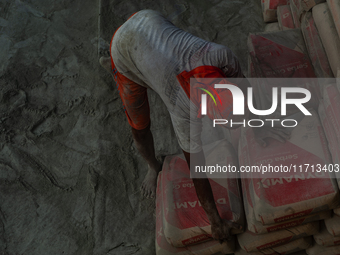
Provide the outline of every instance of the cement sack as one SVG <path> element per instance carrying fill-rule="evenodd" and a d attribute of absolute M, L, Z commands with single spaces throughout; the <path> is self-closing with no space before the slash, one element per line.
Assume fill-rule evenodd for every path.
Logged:
<path fill-rule="evenodd" d="M 264 109 L 262 108 L 266 106 L 262 104 L 265 102 L 266 102 L 266 98 L 264 94 L 262 92 L 261 85 L 258 81 L 257 76 L 255 70 L 255 68 L 250 55 L 248 57 L 248 66 L 249 78 L 256 78 L 254 79 L 249 79 L 249 83 L 250 81 L 252 88 L 253 86 L 254 93 L 253 93 L 257 107 L 259 107 L 260 109 Z"/>
<path fill-rule="evenodd" d="M 296 174 L 292 169 L 292 173 L 276 173 L 264 176 L 260 173 L 248 173 L 252 180 L 253 185 L 250 185 L 250 194 L 254 194 L 253 202 L 256 220 L 265 225 L 282 222 L 307 215 L 333 209 L 339 206 L 339 192 L 337 184 L 332 173 L 322 171 L 320 173 L 308 171 L 308 173 L 296 171 Z M 311 165 L 323 164 L 331 164 L 331 157 L 328 150 L 325 136 L 320 123 L 317 113 L 312 110 L 311 112 L 312 116 L 305 116 L 301 113 L 291 118 L 297 120 L 299 124 L 294 128 L 290 128 L 291 136 L 290 140 L 283 144 L 273 139 L 268 140 L 269 144 L 267 147 L 262 147 L 255 141 L 253 131 L 248 128 L 242 128 L 242 133 L 239 145 L 239 155 L 240 167 L 244 166 L 257 167 L 270 164 L 273 167 L 296 165 L 302 165 L 307 162 Z"/>
<path fill-rule="evenodd" d="M 164 162 L 163 166 L 162 193 L 165 212 L 163 221 L 165 235 L 169 243 L 177 247 L 181 247 L 205 241 L 211 239 L 211 227 L 208 219 L 197 197 L 193 182 L 192 181 L 186 161 L 178 156 L 168 156 Z M 243 225 L 244 221 L 244 212 L 237 179 L 228 178 L 228 179 L 217 178 L 209 180 L 212 188 L 217 207 L 221 217 Z M 224 139 L 218 148 L 219 152 L 224 155 L 214 153 L 215 159 L 210 161 L 210 155 L 206 156 L 207 165 L 219 164 L 220 165 L 237 165 L 237 157 L 235 153 L 228 155 L 228 151 L 234 148 Z M 220 162 L 216 157 L 221 158 Z M 240 232 L 232 232 L 236 234 Z"/>
<path fill-rule="evenodd" d="M 241 128 L 238 128 L 234 129 L 230 129 L 231 142 L 235 150 L 235 152 L 238 152 L 238 146 L 240 138 L 241 132 Z"/>
<path fill-rule="evenodd" d="M 262 109 L 264 109 L 265 106 L 266 108 L 265 103 L 267 102 L 267 98 L 263 92 L 263 87 L 261 83 L 257 78 L 257 75 L 255 71 L 255 68 L 250 55 L 248 57 L 248 66 L 249 78 L 255 78 L 253 79 L 249 79 L 249 81 L 254 91 L 253 96 L 254 96 L 257 108 Z"/>
<path fill-rule="evenodd" d="M 339 216 L 340 216 L 340 208 L 336 208 L 333 210 L 334 214 L 335 214 Z"/>
<path fill-rule="evenodd" d="M 335 237 L 328 232 L 324 222 L 321 222 L 320 227 L 320 232 L 314 235 L 314 239 L 317 244 L 320 245 L 325 246 L 329 246 L 340 245 L 340 237 Z"/>
<path fill-rule="evenodd" d="M 333 140 L 329 141 L 330 145 L 330 148 L 335 169 L 340 165 L 340 148 L 339 144 L 340 138 L 340 93 L 337 89 L 335 85 L 329 85 L 324 87 L 324 106 L 326 115 L 332 129 L 333 133 Z M 339 171 L 335 173 L 339 186 L 340 184 L 340 175 Z"/>
<path fill-rule="evenodd" d="M 273 22 L 275 23 L 270 23 L 266 25 L 264 31 L 266 32 L 275 31 L 279 31 L 281 30 L 279 26 L 279 23 L 277 22 Z"/>
<path fill-rule="evenodd" d="M 325 0 L 300 0 L 302 8 L 307 12 L 308 11 L 314 7 L 316 5 L 327 1 Z"/>
<path fill-rule="evenodd" d="M 334 129 L 335 125 L 331 122 L 334 122 L 334 119 L 332 115 L 332 110 L 330 107 L 326 107 L 324 101 L 322 100 L 319 105 L 319 114 L 322 125 L 328 142 L 328 147 L 330 151 L 332 158 L 333 165 L 334 164 L 339 164 L 340 156 L 340 151 L 338 139 L 336 135 L 336 130 Z M 337 173 L 334 174 L 337 176 Z"/>
<path fill-rule="evenodd" d="M 339 142 L 340 140 L 340 93 L 337 89 L 337 88 L 334 83 L 333 85 L 330 85 L 324 86 L 324 94 L 323 92 L 324 104 L 325 108 L 327 117 L 328 117 L 333 128 L 334 128 L 335 134 L 337 138 L 337 142 Z"/>
<path fill-rule="evenodd" d="M 333 20 L 335 24 L 339 37 L 340 35 L 340 1 L 338 0 L 327 0 L 328 5 L 332 14 Z"/>
<path fill-rule="evenodd" d="M 199 244 L 193 245 L 188 246 L 187 248 L 191 253 L 193 255 L 211 255 L 211 254 L 215 255 L 234 254 L 235 248 L 235 244 L 236 240 L 233 236 L 232 241 L 225 242 L 221 244 L 217 241 L 214 240 Z"/>
<path fill-rule="evenodd" d="M 297 252 L 292 253 L 288 253 L 288 254 L 293 255 L 307 255 L 305 248 L 304 250 L 301 250 Z M 312 246 L 312 243 L 311 243 L 308 248 Z"/>
<path fill-rule="evenodd" d="M 339 36 L 336 30 L 334 22 L 329 8 L 326 2 L 321 4 L 317 5 L 313 8 L 312 13 L 313 11 L 313 17 L 318 30 L 330 64 L 333 74 L 336 74 L 338 69 L 340 69 L 340 41 Z"/>
<path fill-rule="evenodd" d="M 327 219 L 324 221 L 328 232 L 333 236 L 336 237 L 340 237 L 340 216 L 334 214 L 332 218 L 328 219 Z"/>
<path fill-rule="evenodd" d="M 156 195 L 156 238 L 155 242 L 156 252 L 157 255 L 168 255 L 173 254 L 186 255 L 190 255 L 190 253 L 187 249 L 183 248 L 176 248 L 170 245 L 167 241 L 164 235 L 163 226 L 163 211 L 162 190 L 162 176 L 163 172 L 161 171 L 158 176 Z"/>
<path fill-rule="evenodd" d="M 302 27 L 301 26 L 301 17 L 304 10 L 303 9 L 301 5 L 300 0 L 290 0 L 290 6 L 293 19 L 295 27 L 298 28 Z"/>
<path fill-rule="evenodd" d="M 316 77 L 312 66 L 309 60 L 305 44 L 301 31 L 298 29 L 291 29 L 291 30 L 272 32 L 267 32 L 250 34 L 248 38 L 248 47 L 255 71 L 258 78 L 302 78 L 307 77 L 314 78 Z"/>
<path fill-rule="evenodd" d="M 307 249 L 306 250 L 307 254 L 310 255 L 339 255 L 340 253 L 340 246 L 333 246 L 327 247 L 316 244 L 313 245 L 313 246 Z"/>
<path fill-rule="evenodd" d="M 277 7 L 281 5 L 287 5 L 289 1 L 290 0 L 262 0 L 262 5 L 263 17 L 265 22 L 272 22 L 277 21 Z"/>
<path fill-rule="evenodd" d="M 301 28 L 305 41 L 310 59 L 315 71 L 316 76 L 321 78 L 326 77 L 334 77 L 333 73 L 330 66 L 328 59 L 316 26 L 311 12 L 307 12 L 302 19 Z"/>
<path fill-rule="evenodd" d="M 304 250 L 308 248 L 312 245 L 312 238 L 310 235 L 309 237 L 301 238 L 287 243 L 282 245 L 266 249 L 260 250 L 262 251 L 249 252 L 249 253 L 240 248 L 235 252 L 235 255 L 271 255 L 284 254 L 301 255 L 306 254 Z"/>
<path fill-rule="evenodd" d="M 336 81 L 338 90 L 340 93 L 340 67 L 337 71 L 337 77 L 336 75 L 337 79 L 336 78 L 337 83 Z"/>
<path fill-rule="evenodd" d="M 315 78 L 314 69 L 309 59 L 302 34 L 299 29 L 291 29 L 291 30 L 250 34 L 248 38 L 248 48 L 257 78 L 302 78 L 306 77 Z M 261 100 L 258 104 L 257 100 L 258 109 L 269 109 L 272 105 L 272 87 L 285 87 L 288 81 L 279 83 L 277 82 L 271 82 L 268 80 L 257 80 L 255 84 L 250 81 L 254 90 L 254 94 Z M 312 99 L 304 106 L 316 108 L 317 107 L 320 94 L 319 91 L 319 85 L 315 79 L 309 79 L 304 81 L 297 79 L 289 84 L 297 84 L 301 87 L 307 88 L 312 93 Z M 281 108 L 279 103 L 275 113 L 266 117 L 280 118 L 280 114 Z M 295 113 L 298 109 L 292 105 L 286 109 L 288 115 Z M 299 95 L 292 94 L 291 97 L 299 97 Z"/>
<path fill-rule="evenodd" d="M 324 87 L 324 100 L 321 101 L 319 107 L 319 113 L 326 136 L 327 137 L 328 145 L 332 158 L 333 164 L 329 170 L 334 171 L 339 185 L 340 185 L 340 174 L 339 170 L 340 160 L 340 148 L 339 144 L 340 138 L 340 133 L 339 129 L 340 125 L 340 108 L 339 110 L 340 104 L 340 94 L 334 84 L 332 85 L 328 85 Z"/>
<path fill-rule="evenodd" d="M 251 179 L 242 178 L 242 184 L 243 198 L 245 211 L 247 222 L 248 230 L 256 234 L 262 234 L 269 233 L 298 226 L 311 222 L 313 222 L 331 218 L 332 214 L 332 211 L 326 211 L 314 214 L 306 215 L 305 216 L 279 223 L 267 225 L 263 225 L 259 222 L 256 219 L 252 201 L 251 199 L 252 195 L 249 190 L 249 186 L 253 184 Z"/>
<path fill-rule="evenodd" d="M 275 232 L 264 234 L 258 235 L 260 234 L 255 234 L 249 231 L 247 231 L 237 236 L 238 241 L 241 248 L 247 252 L 258 251 L 269 248 L 274 247 L 278 245 L 282 245 L 291 241 L 316 234 L 319 230 L 319 221 L 313 222 L 287 229 L 280 230 Z"/>
<path fill-rule="evenodd" d="M 254 67 L 254 65 L 251 59 L 251 57 L 252 56 L 248 55 L 248 78 L 256 78 L 256 73 Z"/>
<path fill-rule="evenodd" d="M 289 5 L 282 5 L 284 6 L 279 6 L 277 9 L 278 22 L 280 30 L 294 29 L 295 27 L 292 15 L 291 10 Z"/>
<path fill-rule="evenodd" d="M 168 243 L 166 239 L 164 234 L 163 221 L 163 215 L 164 211 L 162 195 L 162 176 L 163 172 L 161 171 L 158 177 L 158 182 L 156 196 L 156 240 L 155 244 L 156 248 L 156 255 L 170 255 L 174 254 L 181 255 L 209 255 L 217 252 L 221 252 L 224 254 L 229 254 L 233 253 L 234 249 L 235 241 L 233 241 L 221 244 L 217 241 L 211 240 L 201 243 L 187 247 L 174 247 Z"/>

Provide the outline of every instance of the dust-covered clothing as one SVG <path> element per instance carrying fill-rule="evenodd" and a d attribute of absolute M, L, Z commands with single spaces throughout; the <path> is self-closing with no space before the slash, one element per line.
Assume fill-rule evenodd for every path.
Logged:
<path fill-rule="evenodd" d="M 225 77 L 242 77 L 241 69 L 237 59 L 230 49 L 225 46 L 209 42 L 197 37 L 178 28 L 158 12 L 151 10 L 144 10 L 136 13 L 130 18 L 116 31 L 111 43 L 111 55 L 116 71 L 121 77 L 125 77 L 136 84 L 119 83 L 120 93 L 125 106 L 130 125 L 135 121 L 145 127 L 146 123 L 141 118 L 149 119 L 149 114 L 147 98 L 143 92 L 139 98 L 130 99 L 136 86 L 142 86 L 139 92 L 143 91 L 142 87 L 151 88 L 161 97 L 169 112 L 180 147 L 186 152 L 195 153 L 201 151 L 201 136 L 202 124 L 199 117 L 193 118 L 199 112 L 199 106 L 194 104 L 189 98 L 183 87 L 185 85 L 179 83 L 181 73 L 191 71 L 196 68 L 204 66 L 217 67 Z M 142 129 L 136 124 L 135 129 Z M 139 114 L 133 114 L 136 109 Z M 140 112 L 146 111 L 144 115 Z"/>

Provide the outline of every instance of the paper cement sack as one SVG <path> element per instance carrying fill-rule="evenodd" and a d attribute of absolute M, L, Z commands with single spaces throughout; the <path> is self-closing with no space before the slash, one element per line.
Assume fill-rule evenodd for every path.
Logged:
<path fill-rule="evenodd" d="M 331 11 L 333 19 L 334 22 L 339 36 L 340 36 L 340 1 L 336 0 L 327 0 L 328 5 Z"/>
<path fill-rule="evenodd" d="M 232 144 L 235 150 L 235 152 L 238 152 L 238 146 L 241 133 L 241 128 L 238 128 L 234 129 L 230 129 L 231 141 Z"/>
<path fill-rule="evenodd" d="M 251 86 L 253 87 L 254 92 L 253 94 L 255 99 L 256 105 L 262 109 L 266 106 L 261 104 L 266 101 L 266 99 L 261 91 L 260 87 L 261 85 L 259 84 L 257 79 L 250 79 Z M 250 55 L 248 57 L 248 78 L 257 78 L 257 75 L 255 71 L 255 68 Z"/>
<path fill-rule="evenodd" d="M 340 246 L 331 246 L 327 247 L 318 245 L 319 244 L 314 244 L 313 246 L 307 249 L 306 250 L 307 254 L 310 255 L 339 255 L 340 253 Z"/>
<path fill-rule="evenodd" d="M 323 94 L 325 110 L 326 110 L 326 114 L 329 119 L 331 124 L 334 129 L 336 137 L 338 142 L 340 141 L 340 93 L 337 89 L 337 88 L 334 83 L 334 85 L 330 85 L 324 86 L 324 94 Z"/>
<path fill-rule="evenodd" d="M 311 12 L 307 12 L 302 19 L 301 28 L 305 41 L 310 59 L 317 77 L 334 77 L 324 48 L 320 37 L 313 18 Z"/>
<path fill-rule="evenodd" d="M 164 234 L 163 223 L 163 211 L 164 213 L 162 194 L 162 170 L 158 177 L 158 181 L 156 197 L 156 243 L 155 241 L 156 249 L 156 255 L 171 255 L 175 254 L 180 255 L 209 255 L 220 251 L 224 254 L 229 254 L 233 253 L 235 242 L 229 242 L 221 244 L 215 240 L 211 240 L 206 242 L 186 247 L 174 247 L 168 243 L 166 239 Z"/>
<path fill-rule="evenodd" d="M 312 66 L 309 60 L 304 40 L 300 29 L 292 29 L 283 31 L 255 33 L 249 35 L 248 40 L 248 47 L 252 61 L 254 65 L 254 68 L 258 78 L 302 78 L 307 77 L 314 78 L 316 77 Z"/>
<path fill-rule="evenodd" d="M 335 237 L 328 232 L 324 222 L 321 222 L 320 227 L 320 232 L 316 234 L 314 234 L 314 238 L 315 242 L 319 245 L 325 246 L 329 246 L 340 245 L 340 237 Z"/>
<path fill-rule="evenodd" d="M 273 22 L 277 20 L 277 7 L 281 5 L 287 5 L 289 1 L 290 0 L 262 0 L 262 8 L 264 20 L 266 22 Z"/>
<path fill-rule="evenodd" d="M 337 77 L 336 81 L 338 90 L 340 93 L 340 68 L 338 68 L 337 72 L 337 76 L 335 77 Z"/>
<path fill-rule="evenodd" d="M 308 89 L 312 95 L 311 100 L 304 106 L 316 108 L 320 97 L 319 86 L 315 79 L 298 79 L 307 77 L 312 78 L 316 78 L 313 67 L 309 59 L 302 34 L 299 29 L 292 29 L 290 30 L 250 34 L 248 38 L 248 48 L 257 78 L 297 78 L 290 81 L 291 86 L 296 86 Z M 272 96 L 272 87 L 285 87 L 287 83 L 281 80 L 281 84 L 278 84 L 278 80 L 274 81 L 269 79 L 263 80 L 257 79 L 252 85 L 258 109 L 270 109 L 273 101 Z M 278 118 L 280 114 L 280 103 L 272 115 L 266 117 Z M 288 115 L 295 113 L 298 109 L 292 105 L 287 108 Z M 293 94 L 291 98 L 301 96 Z M 259 98 L 260 102 L 257 101 Z"/>
<path fill-rule="evenodd" d="M 251 57 L 252 56 L 248 55 L 248 78 L 256 78 L 256 75 L 253 62 L 252 63 Z"/>
<path fill-rule="evenodd" d="M 248 79 L 249 83 L 250 82 L 254 92 L 253 95 L 254 99 L 255 97 L 255 102 L 259 110 L 260 109 L 264 109 L 266 101 L 267 101 L 266 96 L 262 92 L 261 83 L 258 82 L 257 75 L 255 71 L 255 68 L 250 55 L 248 55 L 248 78 L 255 78 L 253 79 Z M 240 139 L 241 131 L 240 133 L 239 137 Z M 240 131 L 242 130 L 240 129 L 239 129 Z"/>
<path fill-rule="evenodd" d="M 250 55 L 248 57 L 248 74 L 249 72 L 248 78 L 255 78 L 253 79 L 249 79 L 249 83 L 250 82 L 254 92 L 253 95 L 253 96 L 255 99 L 256 104 L 259 109 L 265 109 L 267 101 L 268 101 L 267 98 L 263 92 L 264 89 L 262 85 L 257 78 L 257 75 L 255 71 L 255 68 Z"/>
<path fill-rule="evenodd" d="M 252 185 L 252 179 L 242 178 L 242 186 L 244 206 L 246 215 L 247 221 L 248 230 L 254 233 L 259 234 L 269 233 L 272 232 L 293 227 L 311 222 L 331 218 L 331 211 L 326 211 L 315 214 L 308 215 L 283 222 L 277 223 L 275 224 L 263 225 L 255 219 L 255 213 L 253 207 L 253 203 L 251 199 L 252 194 L 249 191 L 249 185 Z"/>
<path fill-rule="evenodd" d="M 211 239 L 211 227 L 205 212 L 201 206 L 198 200 L 194 186 L 185 160 L 177 156 L 168 156 L 164 162 L 163 169 L 162 190 L 164 207 L 164 233 L 169 243 L 176 247 L 180 247 L 197 243 Z M 238 179 L 226 179 L 218 178 L 210 181 L 217 207 L 220 214 L 221 218 L 233 221 L 243 225 L 244 219 L 243 207 L 239 190 Z M 234 153 L 233 158 L 228 158 L 228 164 L 233 165 L 233 161 L 236 157 Z M 223 163 L 214 161 L 214 164 L 218 163 L 223 166 Z M 224 148 L 221 152 L 226 153 Z M 208 155 L 207 164 L 209 165 Z"/>
<path fill-rule="evenodd" d="M 306 215 L 305 216 L 279 223 L 266 225 L 262 225 L 261 223 L 256 220 L 255 213 L 253 207 L 253 203 L 251 199 L 251 194 L 249 191 L 249 185 L 252 185 L 252 180 L 250 179 L 242 178 L 242 186 L 244 205 L 246 215 L 248 230 L 254 233 L 259 234 L 263 234 L 278 231 L 280 230 L 294 227 L 311 222 L 318 221 L 326 219 L 331 218 L 331 211 L 326 211 L 314 214 Z"/>
<path fill-rule="evenodd" d="M 307 255 L 306 250 L 304 249 L 302 250 L 301 250 L 297 252 L 292 253 L 288 253 L 286 254 L 295 255 Z M 313 243 L 311 242 L 310 244 L 306 249 L 312 246 Z"/>
<path fill-rule="evenodd" d="M 292 15 L 291 10 L 289 5 L 282 5 L 277 8 L 278 23 L 280 28 L 280 30 L 294 29 L 295 27 Z"/>
<path fill-rule="evenodd" d="M 340 148 L 339 144 L 340 138 L 340 93 L 336 87 L 335 84 L 324 86 L 324 91 L 323 98 L 324 96 L 323 105 L 326 117 L 324 119 L 325 123 L 324 125 L 325 131 L 329 137 L 328 139 L 330 151 L 332 156 L 333 164 L 333 168 L 336 170 L 340 164 Z M 335 174 L 339 185 L 340 185 L 340 174 L 338 170 Z"/>
<path fill-rule="evenodd" d="M 297 171 L 292 173 L 275 173 L 265 178 L 262 174 L 250 173 L 253 185 L 250 185 L 250 193 L 254 195 L 253 201 L 256 220 L 266 224 L 279 223 L 306 215 L 336 208 L 339 204 L 339 190 L 334 175 L 328 172 L 313 173 L 310 171 L 307 173 Z M 253 131 L 248 128 L 242 128 L 242 133 L 239 145 L 239 155 L 240 167 L 245 166 L 257 166 L 270 164 L 273 167 L 283 165 L 285 166 L 305 164 L 307 162 L 312 165 L 321 164 L 330 164 L 331 160 L 326 141 L 317 113 L 311 110 L 312 116 L 304 116 L 291 118 L 298 120 L 299 124 L 291 130 L 291 136 L 290 140 L 283 144 L 273 139 L 268 140 L 269 145 L 263 148 L 255 141 Z"/>
<path fill-rule="evenodd" d="M 240 248 L 235 252 L 235 255 L 270 255 L 285 254 L 300 255 L 307 254 L 303 251 L 308 248 L 312 245 L 312 237 L 310 236 L 308 237 L 302 238 L 294 240 L 282 245 L 273 247 L 272 248 L 264 249 L 260 251 L 250 252 L 249 253 Z"/>
<path fill-rule="evenodd" d="M 173 254 L 186 255 L 190 255 L 190 252 L 184 248 L 176 248 L 170 245 L 167 241 L 164 235 L 163 226 L 163 212 L 162 189 L 162 185 L 161 181 L 163 172 L 161 171 L 158 176 L 156 195 L 156 238 L 155 242 L 156 252 L 157 255 L 168 255 Z"/>
<path fill-rule="evenodd" d="M 333 74 L 336 74 L 338 69 L 340 68 L 340 41 L 339 36 L 336 30 L 334 22 L 329 9 L 327 3 L 322 3 L 314 7 L 312 11 L 314 20 L 318 30 L 321 39 L 327 55 Z"/>
<path fill-rule="evenodd" d="M 273 31 L 277 31 L 281 30 L 279 26 L 279 23 L 277 22 L 273 22 L 275 23 L 270 23 L 266 25 L 264 31 L 266 32 Z"/>
<path fill-rule="evenodd" d="M 328 142 L 328 147 L 330 151 L 332 158 L 333 165 L 334 164 L 339 164 L 340 160 L 340 151 L 338 139 L 336 135 L 336 132 L 334 128 L 335 127 L 333 123 L 332 122 L 332 112 L 330 107 L 326 108 L 324 101 L 322 100 L 319 105 L 319 114 L 322 125 Z"/>
<path fill-rule="evenodd" d="M 340 235 L 340 216 L 334 214 L 332 218 L 328 219 L 325 220 L 325 224 L 328 232 L 333 236 L 335 237 L 339 237 Z"/>
<path fill-rule="evenodd" d="M 316 234 L 319 230 L 319 221 L 313 222 L 291 228 L 287 229 L 280 230 L 275 232 L 264 234 L 258 235 L 260 234 L 255 234 L 249 231 L 247 231 L 237 236 L 240 247 L 244 250 L 248 252 L 254 251 L 258 251 L 269 248 L 284 244 L 297 239 Z"/>
<path fill-rule="evenodd" d="M 190 251 L 192 255 L 208 255 L 215 254 L 213 255 L 226 254 L 233 254 L 235 250 L 235 239 L 233 236 L 232 240 L 234 241 L 228 241 L 227 243 L 225 242 L 221 244 L 217 241 L 214 240 L 199 244 L 193 245 L 188 246 L 187 249 Z"/>
<path fill-rule="evenodd" d="M 307 12 L 308 11 L 314 7 L 316 5 L 327 1 L 325 0 L 300 0 L 302 8 Z"/>
<path fill-rule="evenodd" d="M 298 28 L 300 28 L 301 24 L 301 16 L 304 10 L 303 9 L 301 5 L 300 0 L 291 0 L 290 2 L 290 6 L 293 19 L 295 27 Z"/>

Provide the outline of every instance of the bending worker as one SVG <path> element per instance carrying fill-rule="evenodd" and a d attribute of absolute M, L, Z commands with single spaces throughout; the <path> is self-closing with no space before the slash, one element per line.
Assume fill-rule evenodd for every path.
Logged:
<path fill-rule="evenodd" d="M 110 49 L 111 59 L 102 57 L 99 62 L 106 69 L 112 72 L 123 103 L 128 121 L 132 128 L 132 133 L 136 147 L 148 164 L 149 169 L 141 187 L 146 198 L 155 196 L 157 175 L 161 169 L 161 164 L 155 157 L 153 137 L 150 128 L 150 113 L 147 92 L 147 88 L 154 90 L 161 98 L 169 111 L 172 123 L 180 146 L 190 167 L 190 158 L 200 165 L 205 165 L 204 155 L 201 144 L 201 119 L 199 115 L 200 107 L 192 103 L 190 99 L 190 77 L 205 78 L 244 77 L 237 59 L 230 49 L 225 46 L 203 40 L 178 28 L 158 12 L 150 10 L 143 10 L 136 13 L 125 22 L 115 33 L 112 39 Z M 237 224 L 226 220 L 222 220 L 217 210 L 210 185 L 209 179 L 193 179 L 193 181 L 198 198 L 210 221 L 213 238 L 222 241 L 229 239 L 231 228 L 242 228 Z M 271 134 L 270 136 L 276 136 L 281 140 L 287 135 L 283 134 Z M 226 114 L 230 114 L 230 107 L 226 107 Z M 198 118 L 190 118 L 191 113 Z M 257 138 L 262 139 L 261 134 L 257 134 Z M 227 102 L 226 106 L 230 106 L 231 102 Z M 223 108 L 219 113 L 224 114 Z M 241 89 L 246 92 L 246 87 Z"/>

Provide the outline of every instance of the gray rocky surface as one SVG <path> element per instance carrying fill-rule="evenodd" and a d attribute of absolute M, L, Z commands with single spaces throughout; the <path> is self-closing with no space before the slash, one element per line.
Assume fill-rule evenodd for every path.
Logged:
<path fill-rule="evenodd" d="M 132 13 L 141 9 L 149 8 L 161 11 L 181 28 L 205 39 L 229 46 L 239 58 L 245 71 L 247 64 L 247 54 L 246 39 L 249 32 L 262 31 L 263 25 L 259 0 L 206 0 L 144 1 L 36 0 L 0 0 L 0 254 L 12 255 L 61 254 L 154 254 L 155 223 L 154 216 L 154 201 L 142 198 L 139 189 L 147 167 L 133 145 L 130 130 L 123 111 L 121 101 L 109 74 L 102 70 L 98 62 L 99 56 L 105 54 L 112 34 Z M 173 154 L 180 151 L 166 110 L 159 97 L 150 91 L 150 98 L 152 125 L 157 155 Z"/>

